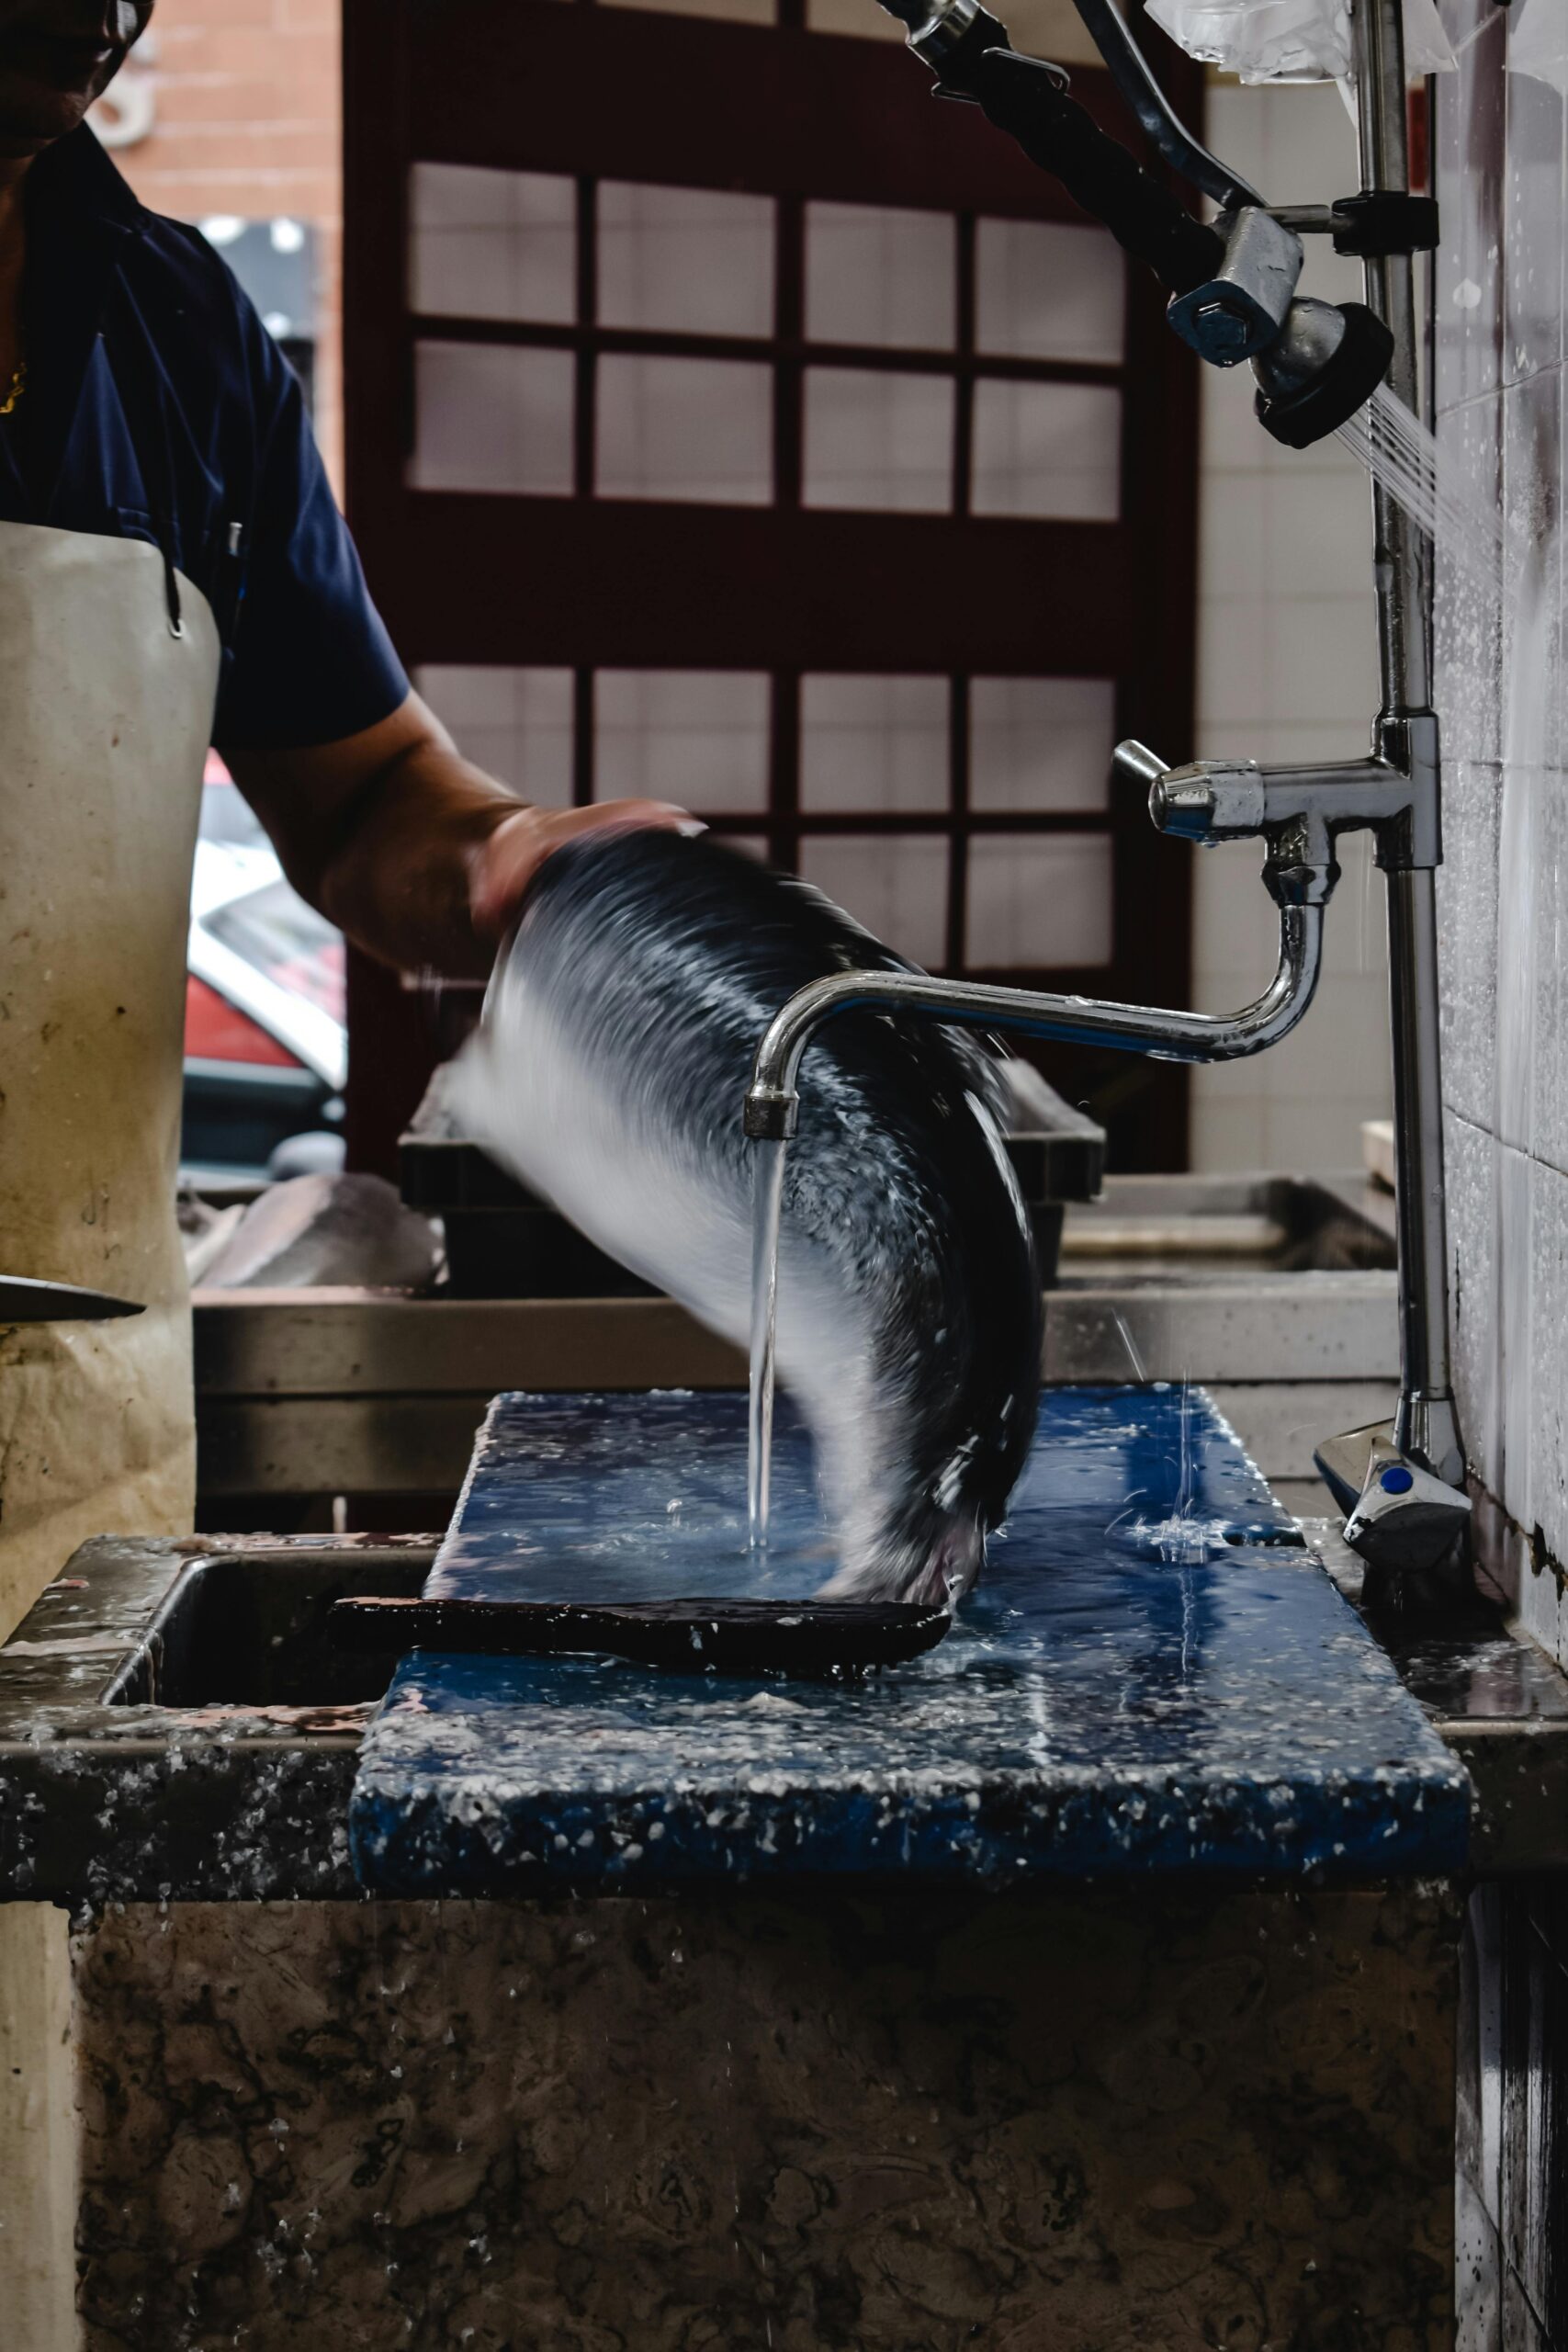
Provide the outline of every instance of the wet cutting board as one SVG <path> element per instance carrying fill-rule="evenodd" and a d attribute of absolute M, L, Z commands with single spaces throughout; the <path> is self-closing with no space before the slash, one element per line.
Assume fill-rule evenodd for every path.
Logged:
<path fill-rule="evenodd" d="M 366 1742 L 350 1815 L 355 1869 L 368 1888 L 401 1894 L 523 1893 L 568 1884 L 628 1891 L 705 1879 L 921 1871 L 996 1881 L 1155 1872 L 1360 1879 L 1453 1871 L 1465 1855 L 1470 1784 L 1202 1392 L 1156 1386 L 1046 1390 L 1035 1445 L 983 1580 L 938 1650 L 859 1684 L 689 1676 L 604 1658 L 406 1657 Z M 430 1597 L 617 1600 L 676 1596 L 806 1597 L 832 1566 L 803 1430 L 785 1411 L 776 1444 L 774 1542 L 760 1562 L 745 1547 L 746 1399 L 740 1393 L 498 1396 L 480 1432 L 466 1489 L 425 1589 Z"/>

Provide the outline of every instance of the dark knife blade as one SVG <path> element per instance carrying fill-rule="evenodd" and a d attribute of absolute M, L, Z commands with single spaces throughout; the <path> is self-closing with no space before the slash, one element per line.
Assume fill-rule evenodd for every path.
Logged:
<path fill-rule="evenodd" d="M 0 1275 L 0 1326 L 51 1321 L 110 1319 L 139 1315 L 144 1311 L 143 1305 L 79 1286 L 29 1278 Z"/>

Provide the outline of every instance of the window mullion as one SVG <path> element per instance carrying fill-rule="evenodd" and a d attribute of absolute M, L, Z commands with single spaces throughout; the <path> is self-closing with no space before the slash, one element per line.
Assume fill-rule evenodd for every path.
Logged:
<path fill-rule="evenodd" d="M 581 337 L 576 353 L 574 389 L 574 486 L 577 496 L 587 499 L 594 494 L 597 356 L 594 334 L 597 318 L 597 183 L 591 175 L 578 176 L 577 321 Z"/>

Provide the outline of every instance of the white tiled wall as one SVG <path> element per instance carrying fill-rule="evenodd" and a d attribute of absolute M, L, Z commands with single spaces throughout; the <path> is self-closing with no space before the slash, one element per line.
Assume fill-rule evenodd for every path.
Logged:
<path fill-rule="evenodd" d="M 1203 369 L 1197 752 L 1285 763 L 1364 751 L 1378 697 L 1369 488 L 1359 466 L 1336 441 L 1299 453 L 1272 443 L 1253 419 L 1251 371 Z M 1361 1121 L 1387 1114 L 1390 1084 L 1382 887 L 1361 841 L 1342 844 L 1343 878 L 1329 913 L 1325 978 L 1313 1012 L 1287 1044 L 1254 1060 L 1193 1073 L 1191 1156 L 1198 1169 L 1334 1169 L 1359 1164 Z M 1353 128 L 1335 87 L 1246 88 L 1223 84 L 1209 90 L 1209 144 L 1276 202 L 1324 201 L 1359 186 Z M 1195 853 L 1194 1001 L 1205 1011 L 1233 1010 L 1258 991 L 1274 967 L 1278 918 L 1258 880 L 1259 851 L 1251 843 Z M 1359 268 L 1310 240 L 1304 289 L 1335 300 L 1361 297 Z"/>
<path fill-rule="evenodd" d="M 1540 0 L 1514 17 L 1487 0 L 1442 0 L 1461 69 L 1440 87 L 1437 161 L 1445 238 L 1437 279 L 1438 447 L 1486 508 L 1502 511 L 1507 537 L 1500 582 L 1469 577 L 1440 548 L 1437 575 L 1438 697 L 1448 760 L 1445 812 L 1448 860 L 1439 877 L 1450 1253 L 1459 1397 L 1472 1469 L 1483 1486 L 1482 1553 L 1535 1636 L 1568 1662 L 1568 1612 L 1559 1564 L 1568 1563 L 1568 710 L 1562 511 L 1568 337 L 1564 222 L 1568 201 L 1568 107 L 1560 90 L 1517 69 L 1529 35 L 1543 32 Z"/>

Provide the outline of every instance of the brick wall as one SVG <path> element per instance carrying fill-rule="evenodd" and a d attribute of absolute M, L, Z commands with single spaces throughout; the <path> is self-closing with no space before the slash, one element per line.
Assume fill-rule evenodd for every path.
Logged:
<path fill-rule="evenodd" d="M 160 212 L 195 220 L 219 212 L 252 218 L 287 214 L 314 226 L 318 242 L 316 415 L 319 436 L 334 481 L 341 483 L 342 435 L 339 338 L 341 300 L 340 0 L 158 0 L 152 28 L 152 63 L 134 58 L 126 74 L 152 75 L 155 121 L 148 138 L 114 150 L 116 162 L 144 202 Z"/>

